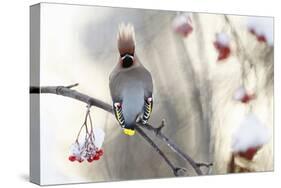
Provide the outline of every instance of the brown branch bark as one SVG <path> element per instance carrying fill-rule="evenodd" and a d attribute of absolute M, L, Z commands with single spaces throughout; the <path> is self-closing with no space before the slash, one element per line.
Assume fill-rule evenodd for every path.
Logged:
<path fill-rule="evenodd" d="M 141 127 L 146 129 L 152 132 L 168 146 L 172 151 L 190 164 L 198 176 L 203 174 L 200 168 L 202 166 L 210 167 L 213 164 L 199 163 L 195 162 L 190 156 L 183 152 L 180 148 L 161 132 L 161 130 L 164 126 L 164 121 L 162 121 L 162 124 L 156 128 L 149 124 L 144 125 L 140 123 L 137 123 L 136 130 L 155 150 L 164 160 L 172 170 L 175 176 L 182 176 L 186 174 L 186 169 L 182 168 L 176 167 L 172 163 L 155 143 L 141 128 Z M 87 104 L 93 106 L 100 108 L 112 114 L 113 114 L 112 106 L 102 101 L 89 96 L 72 89 L 71 88 L 76 86 L 79 84 L 74 84 L 69 86 L 56 86 L 38 87 L 30 86 L 30 93 L 33 94 L 45 93 L 46 94 L 53 94 L 60 95 L 78 100 Z"/>

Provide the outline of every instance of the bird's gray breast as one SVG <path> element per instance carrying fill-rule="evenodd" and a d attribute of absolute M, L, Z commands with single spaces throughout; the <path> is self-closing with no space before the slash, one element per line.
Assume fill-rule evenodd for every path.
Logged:
<path fill-rule="evenodd" d="M 122 108 L 123 114 L 125 121 L 126 124 L 129 125 L 134 124 L 136 119 L 139 113 L 140 114 L 142 112 L 144 104 L 144 89 L 142 83 L 136 80 L 128 81 L 123 91 L 122 92 L 123 99 L 122 102 Z"/>

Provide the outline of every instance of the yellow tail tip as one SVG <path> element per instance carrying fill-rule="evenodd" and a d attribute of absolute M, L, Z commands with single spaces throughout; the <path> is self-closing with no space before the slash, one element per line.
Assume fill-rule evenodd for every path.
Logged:
<path fill-rule="evenodd" d="M 133 136 L 135 134 L 135 130 L 129 129 L 125 129 L 123 130 L 124 134 L 131 136 Z"/>

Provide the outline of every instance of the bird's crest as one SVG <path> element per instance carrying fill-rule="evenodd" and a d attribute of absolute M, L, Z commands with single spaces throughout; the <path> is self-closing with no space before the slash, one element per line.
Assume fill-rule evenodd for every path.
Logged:
<path fill-rule="evenodd" d="M 133 25 L 129 23 L 126 25 L 123 23 L 122 22 L 119 26 L 119 30 L 117 35 L 118 49 L 121 56 L 125 54 L 131 54 L 132 56 L 134 55 L 135 47 L 135 34 L 134 27 Z"/>

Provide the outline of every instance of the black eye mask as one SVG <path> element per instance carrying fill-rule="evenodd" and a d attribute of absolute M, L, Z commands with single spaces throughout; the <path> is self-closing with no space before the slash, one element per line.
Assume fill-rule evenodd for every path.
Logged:
<path fill-rule="evenodd" d="M 126 68 L 130 67 L 133 63 L 134 59 L 134 57 L 130 54 L 126 54 L 121 56 L 122 64 L 123 67 Z"/>

